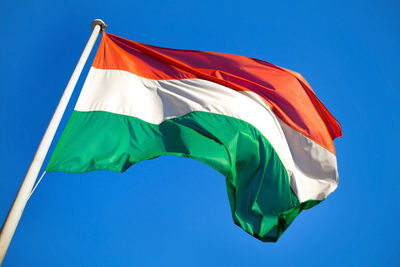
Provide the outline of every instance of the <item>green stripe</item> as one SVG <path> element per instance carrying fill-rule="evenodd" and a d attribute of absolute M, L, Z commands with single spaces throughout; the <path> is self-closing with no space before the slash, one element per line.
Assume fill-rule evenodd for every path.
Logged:
<path fill-rule="evenodd" d="M 277 154 L 270 143 L 255 127 L 241 120 L 226 116 L 203 112 L 193 112 L 181 117 L 167 120 L 158 125 L 149 123 L 137 118 L 99 111 L 93 112 L 84 112 L 74 111 L 51 158 L 46 170 L 56 172 L 71 172 L 78 173 L 96 170 L 107 170 L 123 172 L 133 164 L 143 160 L 155 158 L 162 155 L 173 155 L 192 158 L 203 162 L 217 170 L 226 177 L 227 190 L 234 222 L 247 232 L 263 241 L 276 241 L 301 210 L 312 203 L 300 203 L 291 189 L 287 172 Z"/>

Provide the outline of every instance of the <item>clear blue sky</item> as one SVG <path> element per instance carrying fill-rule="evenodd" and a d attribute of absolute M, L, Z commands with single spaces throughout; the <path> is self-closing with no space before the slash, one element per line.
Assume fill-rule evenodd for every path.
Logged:
<path fill-rule="evenodd" d="M 344 138 L 335 140 L 340 178 L 338 189 L 321 204 L 302 213 L 293 223 L 277 243 L 261 243 L 233 224 L 223 176 L 204 164 L 188 159 L 165 157 L 139 163 L 124 173 L 96 172 L 86 174 L 48 173 L 28 203 L 4 262 L 4 266 L 287 266 L 400 266 L 400 210 L 399 206 L 400 176 L 398 171 L 400 95 L 399 85 L 400 69 L 400 1 L 152 1 L 25 1 L 3 0 L 0 4 L 0 122 L 2 126 L 0 133 L 0 221 L 4 219 L 53 112 L 91 32 L 90 23 L 94 18 L 101 18 L 109 25 L 108 32 L 141 42 L 167 47 L 221 52 L 251 56 L 300 72 L 309 82 L 318 96 L 343 126 Z M 62 122 L 63 128 L 71 113 L 91 61 L 91 56 Z"/>

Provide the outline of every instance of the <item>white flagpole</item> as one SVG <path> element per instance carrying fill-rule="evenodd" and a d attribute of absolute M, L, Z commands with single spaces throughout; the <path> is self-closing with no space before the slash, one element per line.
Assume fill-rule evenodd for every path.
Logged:
<path fill-rule="evenodd" d="M 38 148 L 22 183 L 14 201 L 5 220 L 0 233 L 0 266 L 2 263 L 4 258 L 19 221 L 29 197 L 34 184 L 52 141 L 67 105 L 83 68 L 87 60 L 100 32 L 106 28 L 107 26 L 102 20 L 96 19 L 91 24 L 93 31 L 75 68 L 68 83 L 57 107 L 49 124 Z"/>

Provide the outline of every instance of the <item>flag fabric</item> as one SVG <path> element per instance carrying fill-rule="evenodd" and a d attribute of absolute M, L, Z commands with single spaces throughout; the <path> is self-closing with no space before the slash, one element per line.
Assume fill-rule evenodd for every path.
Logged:
<path fill-rule="evenodd" d="M 258 59 L 221 53 L 161 48 L 132 41 L 104 32 L 100 45 L 74 110 L 49 162 L 46 171 L 79 173 L 99 170 L 124 171 L 135 163 L 165 155 L 173 155 L 196 159 L 212 167 L 225 176 L 229 201 L 234 222 L 250 234 L 263 241 L 276 241 L 297 215 L 304 209 L 310 208 L 325 199 L 337 187 L 338 175 L 333 139 L 342 135 L 340 125 L 319 100 L 307 82 L 300 74 Z"/>

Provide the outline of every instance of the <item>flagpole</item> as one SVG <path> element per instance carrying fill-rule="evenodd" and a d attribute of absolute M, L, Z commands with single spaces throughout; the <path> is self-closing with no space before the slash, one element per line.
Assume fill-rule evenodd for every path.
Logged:
<path fill-rule="evenodd" d="M 6 218 L 0 232 L 0 266 L 2 263 L 4 258 L 19 221 L 25 207 L 34 184 L 45 158 L 52 141 L 62 117 L 79 77 L 88 58 L 100 32 L 104 30 L 107 26 L 102 20 L 97 19 L 92 22 L 91 26 L 93 30 L 91 35 L 74 70 L 62 96 L 50 122 L 36 152 L 27 172 L 18 192 Z"/>

